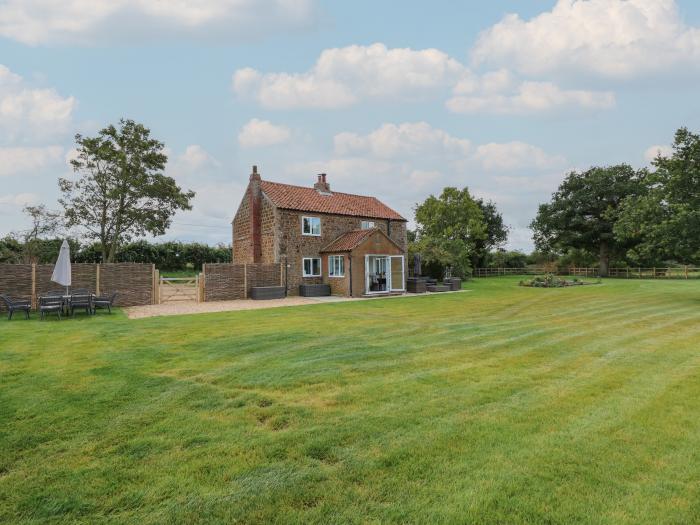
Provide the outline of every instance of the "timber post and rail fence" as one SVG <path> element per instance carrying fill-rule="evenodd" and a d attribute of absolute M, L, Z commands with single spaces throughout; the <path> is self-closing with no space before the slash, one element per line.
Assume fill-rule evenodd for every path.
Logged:
<path fill-rule="evenodd" d="M 700 267 L 685 266 L 677 267 L 623 267 L 609 268 L 607 277 L 612 278 L 639 279 L 700 279 Z M 601 275 L 598 267 L 572 267 L 560 269 L 543 266 L 529 266 L 522 268 L 475 268 L 472 273 L 472 277 L 490 277 L 512 275 L 540 275 L 548 273 L 553 273 L 558 275 L 567 276 L 596 278 Z"/>

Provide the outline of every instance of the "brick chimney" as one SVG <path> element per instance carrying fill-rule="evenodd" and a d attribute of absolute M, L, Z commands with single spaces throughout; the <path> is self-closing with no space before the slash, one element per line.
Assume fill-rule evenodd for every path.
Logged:
<path fill-rule="evenodd" d="M 252 248 L 252 257 L 254 263 L 261 262 L 262 256 L 261 221 L 261 202 L 262 198 L 261 185 L 261 177 L 257 170 L 257 166 L 252 166 L 252 172 L 249 178 L 249 197 L 250 221 Z"/>
<path fill-rule="evenodd" d="M 314 184 L 314 188 L 320 193 L 326 193 L 330 194 L 331 192 L 330 186 L 326 178 L 327 177 L 325 173 L 318 175 L 318 181 Z"/>

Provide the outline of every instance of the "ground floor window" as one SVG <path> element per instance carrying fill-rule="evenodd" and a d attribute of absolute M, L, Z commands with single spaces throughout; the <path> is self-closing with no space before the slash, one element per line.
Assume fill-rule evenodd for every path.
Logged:
<path fill-rule="evenodd" d="M 317 277 L 321 276 L 321 258 L 303 258 L 303 277 Z"/>
<path fill-rule="evenodd" d="M 344 256 L 340 255 L 333 255 L 328 257 L 328 271 L 330 277 L 344 277 Z"/>

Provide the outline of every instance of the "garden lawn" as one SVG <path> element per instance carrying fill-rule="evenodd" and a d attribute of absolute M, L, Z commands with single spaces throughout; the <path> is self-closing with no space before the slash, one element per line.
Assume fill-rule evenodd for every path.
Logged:
<path fill-rule="evenodd" d="M 502 277 L 466 283 L 467 293 L 127 321 L 122 313 L 60 321 L 0 321 L 0 523 L 325 523 L 554 523 L 649 524 L 700 522 L 700 282 L 606 280 L 602 285 L 557 289 L 533 289 L 516 286 L 519 278 Z"/>

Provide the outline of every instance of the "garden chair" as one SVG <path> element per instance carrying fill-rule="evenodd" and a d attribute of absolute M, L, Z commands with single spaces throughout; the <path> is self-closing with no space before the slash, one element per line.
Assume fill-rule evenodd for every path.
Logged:
<path fill-rule="evenodd" d="M 8 320 L 11 320 L 13 315 L 16 310 L 20 311 L 24 311 L 26 319 L 29 319 L 29 313 L 31 309 L 31 301 L 27 300 L 12 300 L 9 296 L 5 295 L 0 295 L 0 297 L 6 305 L 8 309 Z"/>
<path fill-rule="evenodd" d="M 63 299 L 61 295 L 51 295 L 47 295 L 39 297 L 39 309 L 41 317 L 41 320 L 43 320 L 45 315 L 52 312 L 56 312 L 60 321 L 63 309 L 64 303 Z"/>
<path fill-rule="evenodd" d="M 93 309 L 92 294 L 80 294 L 72 293 L 70 299 L 70 314 L 73 318 L 76 307 L 77 309 L 85 308 L 86 314 L 90 315 L 93 313 Z"/>
<path fill-rule="evenodd" d="M 108 309 L 108 313 L 112 314 L 111 313 L 111 308 L 117 295 L 117 291 L 107 295 L 97 296 L 94 298 L 93 305 L 93 313 L 96 313 L 96 308 Z"/>

